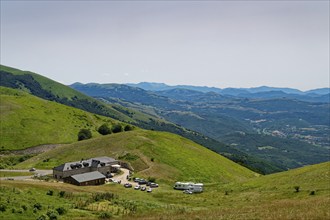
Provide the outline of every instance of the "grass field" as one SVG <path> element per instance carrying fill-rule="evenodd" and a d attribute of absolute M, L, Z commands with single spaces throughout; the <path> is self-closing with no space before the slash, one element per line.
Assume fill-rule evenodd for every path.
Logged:
<path fill-rule="evenodd" d="M 24 176 L 33 176 L 33 173 L 29 172 L 17 172 L 1 171 L 0 169 L 0 177 L 9 177 Z"/>
<path fill-rule="evenodd" d="M 110 184 L 99 186 L 78 187 L 72 185 L 54 182 L 34 181 L 2 181 L 0 191 L 0 205 L 6 206 L 6 210 L 0 213 L 6 219 L 35 219 L 40 216 L 55 213 L 59 219 L 100 219 L 107 216 L 111 219 L 330 219 L 329 207 L 330 203 L 329 168 L 330 162 L 270 175 L 256 177 L 249 179 L 234 181 L 225 184 L 217 182 L 206 184 L 204 193 L 188 195 L 172 189 L 172 184 L 161 183 L 159 188 L 150 193 L 143 192 L 125 188 L 121 185 L 115 184 Z M 35 210 L 35 203 L 40 203 L 43 208 Z M 57 210 L 62 207 L 65 211 L 61 216 Z M 300 186 L 300 191 L 296 192 L 295 186 Z"/>
<path fill-rule="evenodd" d="M 45 100 L 28 94 L 24 92 L 4 87 L 0 87 L 1 102 L 0 107 L 1 108 L 0 115 L 1 117 L 0 122 L 1 150 L 17 150 L 39 145 L 53 143 L 71 143 L 77 141 L 77 135 L 80 129 L 85 128 L 90 129 L 94 136 L 99 136 L 97 129 L 101 124 L 106 123 L 110 126 L 119 122 L 110 118 L 105 117 L 90 113 L 54 102 Z"/>
<path fill-rule="evenodd" d="M 165 132 L 148 131 L 139 129 L 132 131 L 104 136 L 59 147 L 55 149 L 33 157 L 15 166 L 17 168 L 34 167 L 42 169 L 50 169 L 68 161 L 76 161 L 82 158 L 88 158 L 100 156 L 107 156 L 115 158 L 121 158 L 131 164 L 135 170 L 140 175 L 147 178 L 151 176 L 163 181 L 197 181 L 226 183 L 235 180 L 251 178 L 256 175 L 255 173 L 191 141 L 180 136 Z"/>

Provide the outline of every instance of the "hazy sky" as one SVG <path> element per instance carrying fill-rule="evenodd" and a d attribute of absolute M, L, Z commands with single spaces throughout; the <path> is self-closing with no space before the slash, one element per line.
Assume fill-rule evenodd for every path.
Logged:
<path fill-rule="evenodd" d="M 65 84 L 76 82 L 122 83 L 133 82 L 162 82 L 172 85 L 183 84 L 222 87 L 254 87 L 264 85 L 280 87 L 292 87 L 304 90 L 321 87 L 329 87 L 329 1 L 296 1 L 131 1 L 1 1 L 1 64 L 35 72 Z"/>

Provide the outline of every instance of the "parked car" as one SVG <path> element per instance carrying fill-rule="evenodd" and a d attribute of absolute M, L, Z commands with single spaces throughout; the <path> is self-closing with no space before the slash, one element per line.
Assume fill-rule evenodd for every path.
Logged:
<path fill-rule="evenodd" d="M 106 174 L 106 178 L 112 178 L 114 176 L 110 173 L 108 174 Z"/>
<path fill-rule="evenodd" d="M 133 180 L 135 182 L 139 182 L 140 180 L 140 178 L 134 177 Z"/>
<path fill-rule="evenodd" d="M 136 185 L 134 188 L 135 190 L 139 190 L 141 188 L 140 185 Z"/>
<path fill-rule="evenodd" d="M 152 188 L 155 188 L 159 186 L 158 184 L 152 182 L 148 185 Z"/>
<path fill-rule="evenodd" d="M 148 188 L 147 191 L 149 193 L 153 192 L 152 191 L 152 188 Z"/>
<path fill-rule="evenodd" d="M 146 187 L 144 186 L 142 186 L 141 189 L 141 191 L 146 191 Z"/>
<path fill-rule="evenodd" d="M 129 183 L 125 183 L 124 186 L 126 188 L 132 188 L 132 184 Z"/>
<path fill-rule="evenodd" d="M 29 171 L 32 172 L 37 170 L 35 168 L 31 168 Z"/>
<path fill-rule="evenodd" d="M 139 185 L 143 185 L 147 184 L 147 181 L 143 179 L 140 179 L 138 182 Z"/>
<path fill-rule="evenodd" d="M 115 179 L 111 178 L 110 177 L 109 182 L 117 183 L 119 182 Z"/>

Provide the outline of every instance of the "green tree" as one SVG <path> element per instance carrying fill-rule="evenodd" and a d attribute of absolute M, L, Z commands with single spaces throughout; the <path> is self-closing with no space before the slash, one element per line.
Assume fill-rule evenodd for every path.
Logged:
<path fill-rule="evenodd" d="M 133 126 L 129 125 L 127 125 L 124 127 L 124 131 L 129 131 L 133 130 Z"/>
<path fill-rule="evenodd" d="M 86 139 L 90 139 L 92 136 L 92 134 L 90 130 L 88 129 L 81 129 L 78 134 L 78 141 L 84 140 Z"/>
<path fill-rule="evenodd" d="M 121 124 L 117 124 L 112 127 L 112 132 L 114 133 L 118 133 L 123 131 L 122 125 Z"/>
<path fill-rule="evenodd" d="M 106 125 L 108 124 L 103 124 L 98 128 L 98 132 L 103 135 L 111 134 L 111 129 Z"/>

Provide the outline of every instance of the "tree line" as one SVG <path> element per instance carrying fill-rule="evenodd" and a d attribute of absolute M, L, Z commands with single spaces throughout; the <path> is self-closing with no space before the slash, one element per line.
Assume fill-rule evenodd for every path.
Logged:
<path fill-rule="evenodd" d="M 105 123 L 100 126 L 97 131 L 102 135 L 106 135 L 114 133 L 117 133 L 125 131 L 130 131 L 134 129 L 134 127 L 130 125 L 127 125 L 123 126 L 120 124 L 116 124 L 110 127 Z M 92 138 L 92 133 L 90 129 L 81 129 L 78 133 L 78 141 L 84 140 Z"/>

